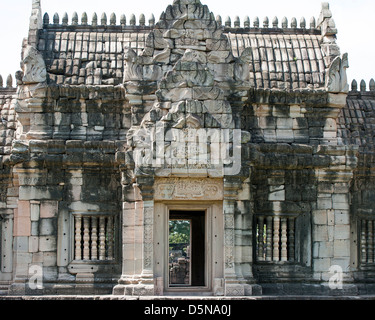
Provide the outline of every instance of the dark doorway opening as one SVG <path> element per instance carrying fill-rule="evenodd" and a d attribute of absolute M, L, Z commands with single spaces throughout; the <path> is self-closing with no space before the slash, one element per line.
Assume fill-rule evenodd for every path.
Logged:
<path fill-rule="evenodd" d="M 205 286 L 205 226 L 205 211 L 170 211 L 169 216 L 169 285 L 174 287 L 193 286 Z"/>

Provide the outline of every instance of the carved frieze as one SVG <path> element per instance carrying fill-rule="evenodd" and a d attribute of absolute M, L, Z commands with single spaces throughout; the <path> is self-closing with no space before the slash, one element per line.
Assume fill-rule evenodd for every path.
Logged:
<path fill-rule="evenodd" d="M 171 178 L 165 179 L 156 179 L 154 187 L 155 189 L 155 200 L 223 200 L 223 183 L 221 179 L 203 179 Z"/>

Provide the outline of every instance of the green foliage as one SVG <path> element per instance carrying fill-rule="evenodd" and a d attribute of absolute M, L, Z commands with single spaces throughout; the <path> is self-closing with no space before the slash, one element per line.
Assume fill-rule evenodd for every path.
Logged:
<path fill-rule="evenodd" d="M 170 220 L 169 223 L 169 243 L 177 244 L 182 243 L 189 243 L 190 241 L 190 221 L 186 220 Z"/>

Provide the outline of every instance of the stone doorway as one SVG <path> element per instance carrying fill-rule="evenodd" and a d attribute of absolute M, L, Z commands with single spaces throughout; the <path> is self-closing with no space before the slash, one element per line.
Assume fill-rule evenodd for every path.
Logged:
<path fill-rule="evenodd" d="M 158 290 L 163 292 L 165 295 L 192 294 L 198 294 L 210 295 L 214 294 L 214 283 L 218 278 L 223 279 L 223 234 L 222 203 L 218 202 L 173 202 L 163 203 L 155 203 L 154 240 L 154 275 L 156 279 L 159 279 L 158 284 L 162 286 Z M 181 246 L 170 243 L 170 235 L 173 230 L 176 221 L 180 222 L 180 229 L 184 228 L 185 239 L 190 239 Z M 171 247 L 176 246 L 174 252 L 175 257 L 171 257 Z"/>
<path fill-rule="evenodd" d="M 168 282 L 170 287 L 198 286 L 205 286 L 205 260 L 206 253 L 205 224 L 205 211 L 170 211 L 169 216 L 169 262 L 168 266 L 169 270 L 168 274 L 169 278 Z"/>

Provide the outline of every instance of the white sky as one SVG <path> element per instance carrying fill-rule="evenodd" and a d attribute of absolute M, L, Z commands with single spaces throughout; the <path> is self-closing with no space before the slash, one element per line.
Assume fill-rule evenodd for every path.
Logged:
<path fill-rule="evenodd" d="M 329 0 L 331 10 L 338 29 L 338 42 L 342 54 L 346 52 L 349 54 L 349 63 L 348 76 L 350 83 L 353 78 L 359 81 L 363 79 L 368 83 L 371 78 L 375 78 L 375 30 L 374 26 L 375 0 Z M 216 0 L 200 0 L 216 15 L 222 15 L 223 22 L 228 15 L 233 20 L 238 15 L 241 20 L 241 26 L 246 15 L 250 16 L 251 24 L 255 16 L 259 17 L 261 24 L 264 17 L 268 16 L 271 22 L 276 15 L 279 19 L 279 25 L 285 15 L 290 23 L 292 17 L 297 17 L 298 24 L 301 17 L 305 17 L 308 27 L 311 16 L 318 18 L 321 10 L 321 3 L 325 0 L 232 0 L 228 1 Z M 102 13 L 106 12 L 108 19 L 111 13 L 115 11 L 118 23 L 121 14 L 125 14 L 128 22 L 131 14 L 135 13 L 138 23 L 138 18 L 141 13 L 145 13 L 147 25 L 149 16 L 153 13 L 157 22 L 160 15 L 173 0 L 76 0 L 41 0 L 43 13 L 48 12 L 51 21 L 55 12 L 59 13 L 61 19 L 64 13 L 68 13 L 70 24 L 73 12 L 78 12 L 79 20 L 83 12 L 87 12 L 90 24 L 93 12 L 97 13 L 99 20 Z M 32 0 L 0 0 L 0 43 L 2 44 L 0 52 L 0 73 L 5 81 L 8 74 L 14 74 L 20 67 L 20 58 L 22 39 L 27 36 Z"/>

